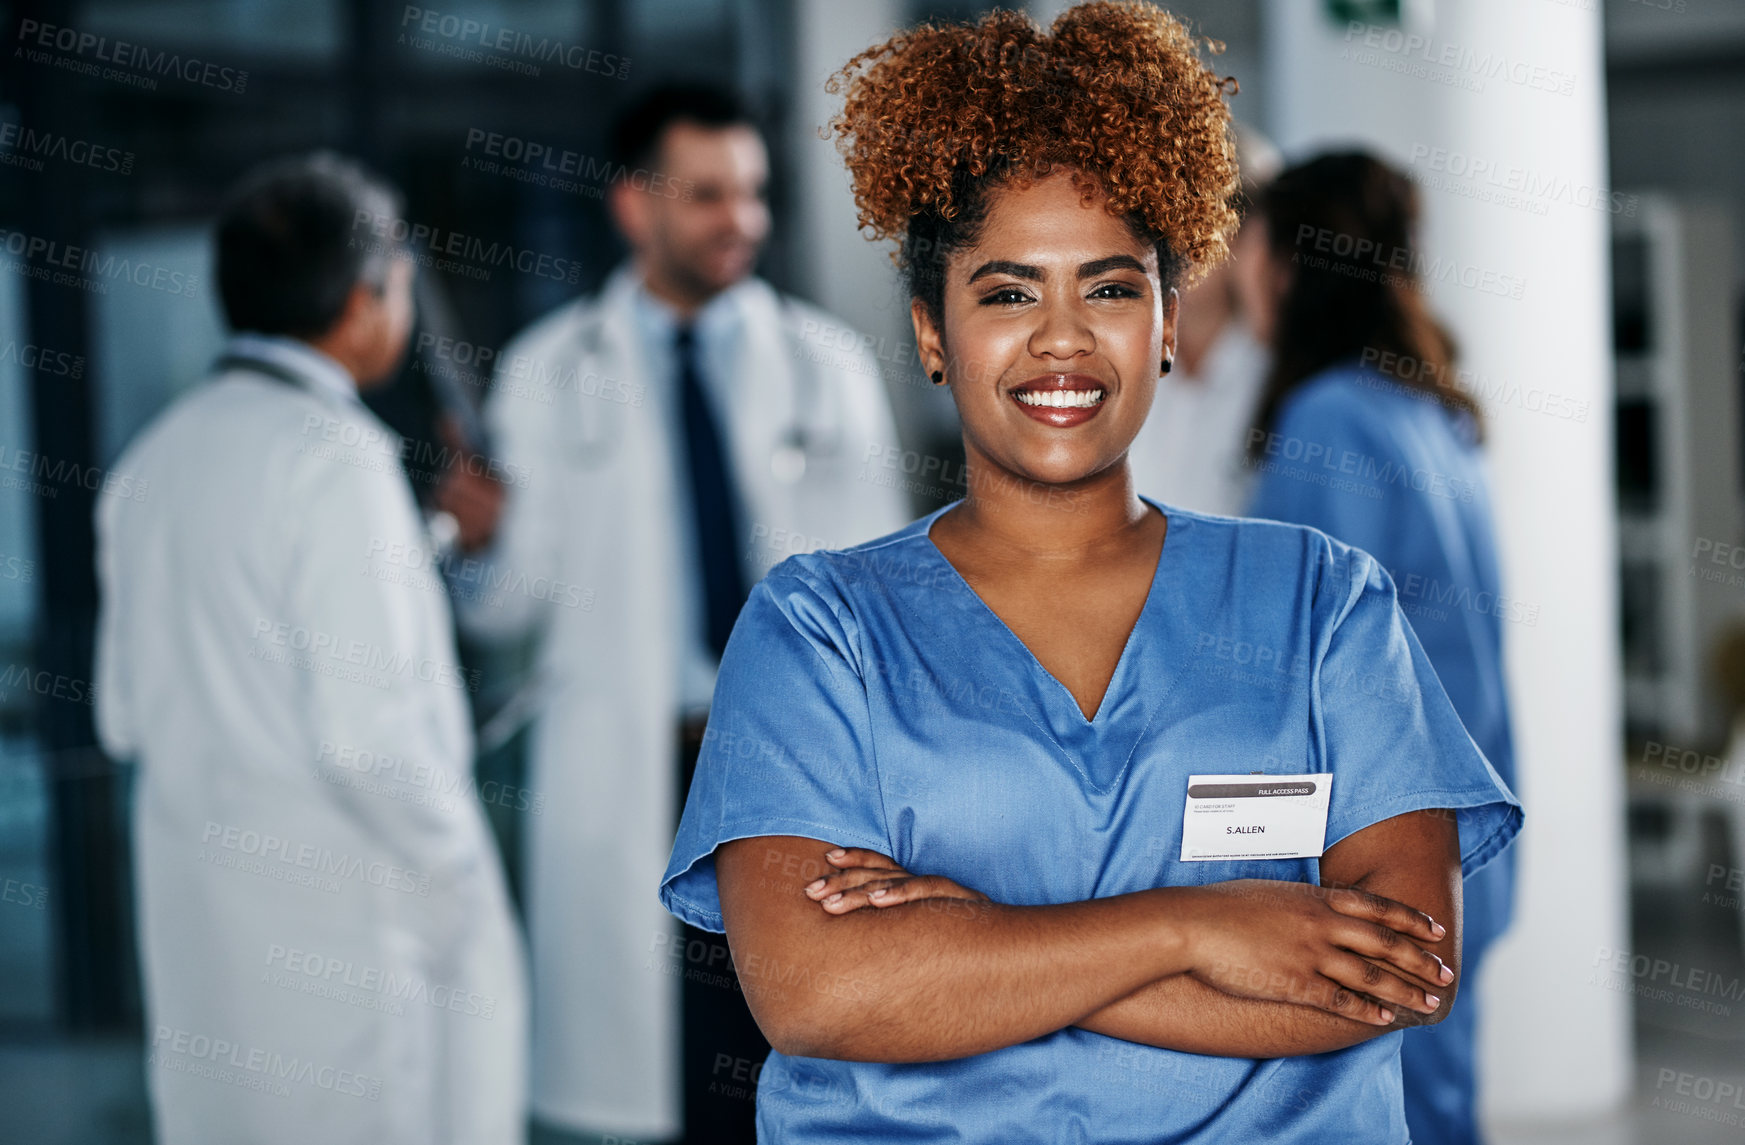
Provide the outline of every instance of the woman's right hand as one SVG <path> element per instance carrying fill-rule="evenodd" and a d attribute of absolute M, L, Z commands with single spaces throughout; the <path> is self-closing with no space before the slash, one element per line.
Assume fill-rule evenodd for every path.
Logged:
<path fill-rule="evenodd" d="M 1236 997 L 1293 1003 L 1376 1025 L 1393 1024 L 1397 1011 L 1429 1015 L 1439 1007 L 1441 989 L 1453 983 L 1453 971 L 1417 942 L 1437 942 L 1447 932 L 1426 915 L 1401 903 L 1360 890 L 1248 878 L 1185 889 L 1190 973 L 1208 985 Z"/>

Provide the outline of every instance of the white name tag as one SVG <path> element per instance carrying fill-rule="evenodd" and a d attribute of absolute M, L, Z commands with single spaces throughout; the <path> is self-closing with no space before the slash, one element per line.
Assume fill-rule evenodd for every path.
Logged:
<path fill-rule="evenodd" d="M 1194 775 L 1189 777 L 1182 832 L 1181 861 L 1195 861 L 1321 857 L 1324 849 L 1332 773 L 1286 776 L 1242 775 Z"/>

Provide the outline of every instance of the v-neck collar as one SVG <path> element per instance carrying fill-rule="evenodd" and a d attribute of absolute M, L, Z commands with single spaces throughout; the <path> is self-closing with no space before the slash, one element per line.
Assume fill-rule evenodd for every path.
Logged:
<path fill-rule="evenodd" d="M 1142 494 L 1140 500 L 1157 509 L 1166 518 L 1166 533 L 1143 606 L 1128 634 L 1114 670 L 1093 716 L 1087 719 L 1071 691 L 1043 665 L 1030 648 L 978 594 L 930 537 L 933 523 L 953 506 L 945 506 L 916 523 L 926 548 L 975 603 L 969 609 L 997 627 L 1017 647 L 1030 675 L 1040 684 L 1035 693 L 1045 708 L 1046 720 L 1031 719 L 1068 758 L 1093 789 L 1103 791 L 1118 781 L 1132 752 L 1160 706 L 1161 697 L 1176 682 L 1171 677 L 1162 693 L 1145 694 L 1131 679 L 1141 660 L 1152 660 L 1146 636 L 1155 628 L 1164 602 L 1167 567 L 1178 566 L 1186 519 Z M 1110 758 L 1109 747 L 1123 747 L 1117 758 Z"/>

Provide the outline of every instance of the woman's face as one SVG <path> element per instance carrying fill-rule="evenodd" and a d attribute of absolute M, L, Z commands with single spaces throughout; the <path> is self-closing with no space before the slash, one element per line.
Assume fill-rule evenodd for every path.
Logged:
<path fill-rule="evenodd" d="M 1027 186 L 995 190 L 977 245 L 949 256 L 943 302 L 943 330 L 936 329 L 918 302 L 912 309 L 920 354 L 928 371 L 943 370 L 953 392 L 972 465 L 994 465 L 1027 480 L 1053 485 L 1072 483 L 1104 472 L 1123 461 L 1151 406 L 1163 354 L 1174 352 L 1176 293 L 1161 288 L 1156 250 L 1104 207 L 1100 196 L 1087 207 L 1066 173 L 1057 173 Z"/>

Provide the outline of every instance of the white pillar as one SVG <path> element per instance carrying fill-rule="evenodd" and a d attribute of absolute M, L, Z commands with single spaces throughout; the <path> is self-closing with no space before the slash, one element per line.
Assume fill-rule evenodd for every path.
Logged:
<path fill-rule="evenodd" d="M 858 229 L 848 174 L 833 140 L 821 137 L 823 128 L 842 106 L 842 94 L 827 94 L 825 81 L 857 53 L 889 37 L 903 25 L 904 6 L 896 0 L 797 0 L 795 7 L 796 102 L 790 151 L 797 166 L 798 199 L 794 223 L 800 252 L 801 292 L 874 341 L 874 348 L 891 393 L 898 425 L 912 430 L 949 423 L 954 415 L 943 395 L 920 383 L 907 297 L 889 256 L 894 244 L 870 242 Z"/>
<path fill-rule="evenodd" d="M 1604 188 L 1606 180 L 1601 19 L 1597 5 L 1526 4 L 1511 0 L 1407 3 L 1404 28 L 1371 30 L 1332 22 L 1322 3 L 1264 0 L 1269 131 L 1293 161 L 1322 148 L 1361 142 L 1425 183 L 1425 252 L 1433 267 L 1455 263 L 1472 284 L 1436 282 L 1431 304 L 1459 338 L 1463 364 L 1491 384 L 1489 458 L 1508 596 L 1540 608 L 1536 624 L 1507 623 L 1507 664 L 1527 825 L 1522 842 L 1517 921 L 1478 983 L 1484 1017 L 1480 1051 L 1487 1115 L 1511 1121 L 1575 1120 L 1603 1113 L 1627 1098 L 1632 1071 L 1628 998 L 1588 984 L 1598 953 L 1628 947 L 1612 470 L 1607 214 L 1564 198 L 1554 187 Z M 1549 415 L 1524 396 L 1536 386 L 1589 404 L 1585 422 Z M 1497 203 L 1517 183 L 1526 193 Z"/>
<path fill-rule="evenodd" d="M 895 0 L 859 0 L 851 5 L 829 0 L 797 0 L 795 7 L 796 103 L 791 144 L 798 175 L 799 198 L 796 221 L 806 290 L 814 302 L 860 325 L 866 312 L 880 310 L 887 276 L 878 272 L 889 267 L 885 245 L 871 243 L 858 233 L 848 174 L 832 140 L 821 137 L 821 130 L 841 108 L 843 96 L 826 94 L 825 81 L 854 55 L 891 35 L 901 26 L 901 5 Z"/>

